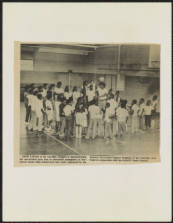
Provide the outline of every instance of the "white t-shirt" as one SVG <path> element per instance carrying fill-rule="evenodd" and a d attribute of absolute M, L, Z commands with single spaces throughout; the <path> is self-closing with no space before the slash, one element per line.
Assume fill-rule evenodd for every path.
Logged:
<path fill-rule="evenodd" d="M 59 88 L 55 87 L 54 92 L 57 94 L 63 94 L 64 93 L 64 89 L 63 88 Z"/>
<path fill-rule="evenodd" d="M 46 100 L 46 108 L 48 112 L 53 111 L 53 106 L 51 101 L 50 100 Z"/>
<path fill-rule="evenodd" d="M 150 106 L 145 106 L 144 111 L 145 111 L 145 115 L 151 115 L 151 112 L 153 108 L 150 104 Z"/>
<path fill-rule="evenodd" d="M 32 96 L 34 95 L 28 94 L 27 97 L 28 101 L 28 105 L 30 105 L 31 107 L 32 101 Z"/>
<path fill-rule="evenodd" d="M 106 100 L 108 92 L 106 88 L 101 89 L 101 88 L 98 87 L 97 90 L 99 95 L 99 99 L 102 100 Z"/>
<path fill-rule="evenodd" d="M 59 107 L 61 103 L 62 102 L 56 101 L 55 102 L 55 107 L 56 117 L 56 121 L 60 121 L 60 116 Z"/>
<path fill-rule="evenodd" d="M 94 105 L 90 105 L 92 106 L 89 106 L 88 110 L 90 115 L 90 119 L 94 119 L 98 118 L 99 113 L 100 115 L 100 110 L 98 106 Z"/>
<path fill-rule="evenodd" d="M 47 93 L 47 90 L 43 88 L 42 95 L 44 97 L 46 97 Z"/>
<path fill-rule="evenodd" d="M 94 99 L 95 95 L 95 90 L 87 90 L 86 94 L 88 97 L 88 102 L 92 101 Z"/>
<path fill-rule="evenodd" d="M 43 109 L 43 100 L 37 99 L 36 112 L 37 117 L 41 117 L 43 114 L 41 110 Z"/>
<path fill-rule="evenodd" d="M 107 108 L 106 107 L 105 116 L 105 120 L 106 122 L 110 122 L 111 121 L 110 116 L 112 115 L 112 111 L 111 107 Z"/>
<path fill-rule="evenodd" d="M 64 92 L 64 97 L 68 100 L 72 95 L 72 93 L 70 92 Z"/>
<path fill-rule="evenodd" d="M 76 91 L 74 92 L 73 93 L 73 100 L 75 103 L 80 96 L 80 92 Z"/>
<path fill-rule="evenodd" d="M 139 108 L 138 105 L 134 104 L 132 107 L 133 112 L 132 116 L 135 117 L 139 116 L 138 115 Z"/>
<path fill-rule="evenodd" d="M 126 122 L 126 120 L 128 116 L 128 111 L 126 109 L 119 107 L 117 110 L 116 114 L 117 114 L 118 121 L 122 122 Z"/>
<path fill-rule="evenodd" d="M 31 105 L 31 109 L 32 111 L 36 111 L 37 101 L 37 97 L 34 95 L 28 95 L 29 99 L 28 97 L 29 101 L 29 105 Z"/>
<path fill-rule="evenodd" d="M 113 99 L 111 99 L 107 101 L 110 105 L 110 109 L 113 115 L 114 113 L 115 115 L 115 109 L 116 109 L 118 105 L 116 101 Z"/>
<path fill-rule="evenodd" d="M 74 109 L 73 109 L 72 105 L 66 105 L 63 110 L 65 115 L 66 116 L 70 116 L 72 113 Z"/>

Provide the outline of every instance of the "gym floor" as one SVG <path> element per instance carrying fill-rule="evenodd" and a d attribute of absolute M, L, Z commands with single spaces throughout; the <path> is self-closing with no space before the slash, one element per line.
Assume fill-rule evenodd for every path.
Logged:
<path fill-rule="evenodd" d="M 144 133 L 137 133 L 133 135 L 129 132 L 125 135 L 125 137 L 121 139 L 119 138 L 115 138 L 107 142 L 104 138 L 88 139 L 83 139 L 85 138 L 80 139 L 72 138 L 68 140 L 60 140 L 57 136 L 49 135 L 44 133 L 41 137 L 31 132 L 26 130 L 24 119 L 25 121 L 25 108 L 23 103 L 21 103 L 20 112 L 20 118 L 21 116 L 20 125 L 20 155 L 57 155 L 60 157 L 66 155 L 103 155 L 126 156 L 150 156 L 154 155 L 155 156 L 159 155 L 160 131 L 155 129 L 151 129 L 143 132 Z"/>

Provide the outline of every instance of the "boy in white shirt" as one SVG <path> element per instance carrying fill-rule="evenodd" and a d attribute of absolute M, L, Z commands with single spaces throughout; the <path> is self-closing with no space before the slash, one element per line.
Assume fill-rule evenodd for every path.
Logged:
<path fill-rule="evenodd" d="M 126 131 L 126 125 L 128 118 L 128 111 L 126 109 L 126 103 L 123 101 L 121 101 L 120 106 L 117 110 L 116 112 L 118 123 L 118 134 L 121 136 L 119 137 L 123 136 Z"/>
<path fill-rule="evenodd" d="M 55 102 L 55 113 L 56 127 L 56 132 L 59 133 L 60 127 L 60 110 L 61 100 L 62 96 L 59 95 L 57 98 L 57 100 Z"/>
<path fill-rule="evenodd" d="M 105 87 L 105 83 L 104 82 L 100 82 L 99 87 L 97 89 L 98 101 L 98 105 L 100 109 L 105 109 L 106 103 L 106 101 L 108 93 L 107 89 Z"/>
<path fill-rule="evenodd" d="M 144 114 L 145 102 L 144 98 L 141 98 L 139 102 L 139 113 L 138 111 L 139 119 L 139 128 L 140 130 L 144 130 Z"/>
<path fill-rule="evenodd" d="M 38 94 L 37 97 L 36 113 L 36 114 L 38 121 L 38 133 L 41 133 L 43 128 L 43 112 L 44 114 L 43 103 L 42 94 Z"/>
<path fill-rule="evenodd" d="M 145 121 L 146 129 L 151 128 L 151 112 L 153 108 L 151 104 L 151 100 L 147 100 L 147 101 L 146 105 L 144 109 L 145 115 Z"/>
<path fill-rule="evenodd" d="M 31 107 L 31 119 L 29 125 L 29 130 L 37 131 L 37 118 L 36 114 L 37 98 L 37 93 L 38 93 L 37 91 L 33 91 L 33 94 L 30 95 L 29 100 L 29 104 Z"/>
<path fill-rule="evenodd" d="M 74 85 L 73 91 L 72 98 L 73 96 L 73 101 L 74 107 L 76 104 L 79 97 L 80 99 L 81 94 L 77 89 L 76 85 L 75 87 Z"/>
<path fill-rule="evenodd" d="M 66 103 L 66 104 L 63 110 L 65 117 L 65 136 L 68 137 L 72 137 L 73 135 L 73 124 L 72 115 L 74 111 L 74 106 L 72 104 L 72 99 L 69 99 Z"/>
<path fill-rule="evenodd" d="M 68 99 L 69 101 L 70 97 L 72 97 L 72 93 L 69 91 L 69 87 L 67 85 L 64 90 L 64 96 L 67 101 Z"/>
<path fill-rule="evenodd" d="M 61 95 L 64 94 L 64 89 L 62 87 L 62 82 L 58 82 L 55 88 L 54 89 L 54 93 L 55 97 L 53 98 L 57 99 L 57 97 L 60 93 Z"/>
<path fill-rule="evenodd" d="M 89 124 L 87 133 L 86 138 L 87 139 L 89 139 L 92 134 L 92 139 L 95 139 L 96 135 L 97 128 L 98 122 L 98 117 L 100 113 L 100 108 L 99 110 L 98 104 L 96 100 L 93 100 L 92 104 L 90 105 L 88 109 L 89 115 Z"/>
<path fill-rule="evenodd" d="M 90 104 L 95 97 L 95 88 L 94 90 L 93 85 L 90 85 L 89 89 L 86 90 L 86 94 L 88 103 L 89 106 Z"/>
<path fill-rule="evenodd" d="M 107 139 L 111 138 L 109 139 L 112 139 L 112 130 L 111 128 L 112 120 L 111 118 L 113 114 L 112 113 L 112 108 L 110 107 L 110 103 L 107 102 L 106 104 L 105 117 L 104 119 L 105 123 L 105 138 Z"/>
<path fill-rule="evenodd" d="M 116 136 L 118 131 L 118 125 L 117 120 L 115 114 L 115 112 L 118 106 L 118 103 L 116 102 L 113 94 L 110 94 L 109 99 L 107 102 L 110 104 L 110 108 L 112 115 L 111 113 L 112 117 L 112 128 L 113 132 L 112 132 L 114 136 Z"/>
<path fill-rule="evenodd" d="M 48 124 L 47 122 L 47 128 L 45 128 L 45 131 L 49 132 L 53 131 L 52 127 L 53 117 L 53 105 L 51 100 L 52 98 L 52 94 L 48 93 L 50 94 L 47 94 L 47 98 L 45 102 L 46 109 L 44 110 L 46 110 L 47 120 Z"/>
<path fill-rule="evenodd" d="M 153 127 L 154 128 L 156 128 L 154 129 L 158 128 L 159 124 L 159 116 L 158 107 L 159 107 L 158 103 L 158 99 L 157 95 L 154 95 L 152 98 L 152 108 L 153 106 L 152 113 Z"/>
<path fill-rule="evenodd" d="M 135 98 L 132 102 L 132 108 L 131 106 L 132 116 L 132 134 L 137 132 L 138 131 L 138 127 L 139 123 L 138 120 L 138 116 L 139 108 L 137 104 L 137 100 Z"/>

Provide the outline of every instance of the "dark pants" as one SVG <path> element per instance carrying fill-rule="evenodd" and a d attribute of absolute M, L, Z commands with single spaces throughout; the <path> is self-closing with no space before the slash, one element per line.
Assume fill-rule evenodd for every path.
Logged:
<path fill-rule="evenodd" d="M 26 112 L 25 122 L 29 122 L 31 119 L 31 107 L 25 104 Z"/>
<path fill-rule="evenodd" d="M 146 128 L 150 128 L 151 126 L 151 115 L 145 115 L 145 122 Z"/>

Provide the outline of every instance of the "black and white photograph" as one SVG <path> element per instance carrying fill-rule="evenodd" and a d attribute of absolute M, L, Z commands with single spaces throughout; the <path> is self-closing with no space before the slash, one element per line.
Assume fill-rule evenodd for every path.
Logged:
<path fill-rule="evenodd" d="M 59 157 L 61 162 L 62 158 L 79 156 L 82 160 L 115 162 L 120 160 L 124 162 L 128 161 L 145 162 L 159 161 L 160 149 L 160 50 L 160 44 L 151 44 L 143 43 L 139 44 L 121 43 L 105 44 L 83 43 L 20 43 L 20 147 L 19 154 L 22 156 L 38 156 L 42 155 Z"/>
<path fill-rule="evenodd" d="M 171 110 L 172 90 L 172 53 L 171 49 L 172 43 L 172 15 L 171 4 L 167 2 L 55 2 L 7 2 L 3 3 L 2 79 L 3 83 L 2 95 L 3 99 L 2 178 L 2 205 L 2 213 L 4 222 L 161 222 L 169 222 L 172 218 L 172 145 Z"/>

